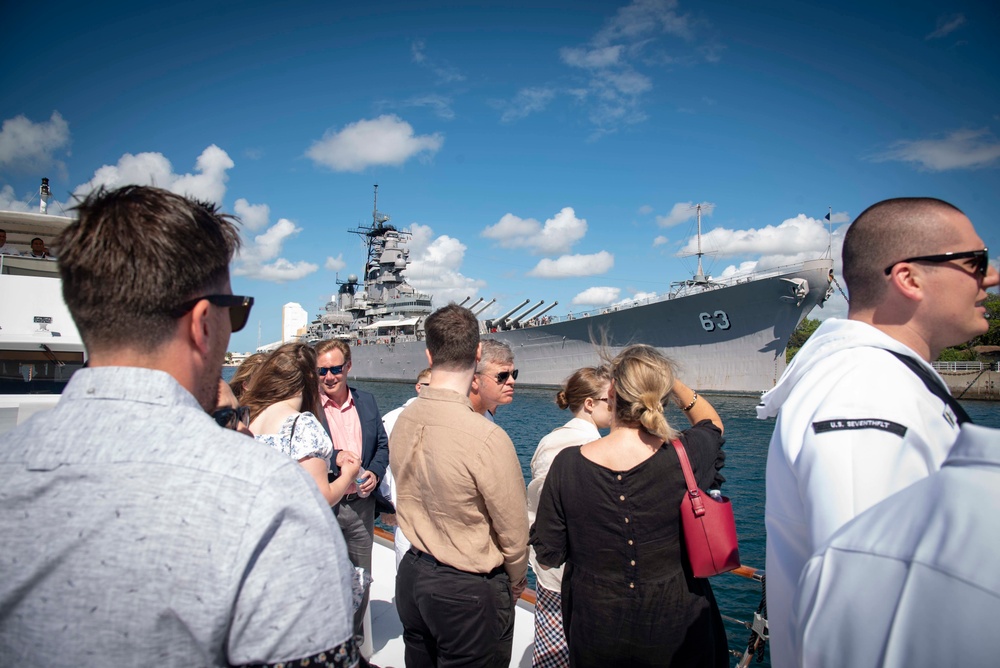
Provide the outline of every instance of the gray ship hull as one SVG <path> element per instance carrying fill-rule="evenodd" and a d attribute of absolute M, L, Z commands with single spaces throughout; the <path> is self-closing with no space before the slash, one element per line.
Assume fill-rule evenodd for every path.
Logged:
<path fill-rule="evenodd" d="M 698 390 L 755 394 L 772 388 L 785 368 L 785 349 L 791 333 L 815 306 L 824 302 L 828 294 L 833 260 L 823 259 L 806 262 L 785 273 L 737 283 L 686 296 L 633 306 L 608 309 L 592 315 L 538 326 L 483 334 L 508 343 L 514 352 L 519 385 L 550 387 L 558 386 L 578 368 L 600 363 L 600 353 L 594 342 L 606 341 L 611 354 L 630 344 L 641 343 L 654 346 L 675 361 L 685 382 Z M 358 380 L 412 382 L 427 363 L 423 340 L 352 346 L 352 376 Z"/>

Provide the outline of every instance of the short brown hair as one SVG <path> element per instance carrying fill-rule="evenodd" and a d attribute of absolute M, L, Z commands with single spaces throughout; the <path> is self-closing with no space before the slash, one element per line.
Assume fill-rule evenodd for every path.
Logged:
<path fill-rule="evenodd" d="M 131 185 L 113 190 L 98 188 L 73 208 L 79 217 L 58 236 L 63 297 L 88 348 L 123 345 L 139 345 L 155 349 L 171 337 L 177 318 L 169 313 L 181 303 L 222 287 L 229 277 L 229 264 L 240 243 L 235 217 L 220 213 L 214 204 L 190 199 L 156 187 Z"/>
<path fill-rule="evenodd" d="M 876 203 L 861 213 L 846 231 L 842 251 L 842 272 L 848 291 L 850 306 L 854 308 L 869 308 L 877 306 L 884 297 L 887 284 L 885 268 L 905 258 L 941 252 L 951 237 L 951 230 L 940 223 L 941 213 L 962 212 L 952 204 L 935 198 L 893 198 Z"/>
<path fill-rule="evenodd" d="M 302 398 L 302 411 L 308 411 L 318 415 L 321 408 L 316 370 L 317 358 L 316 352 L 308 344 L 296 342 L 283 345 L 269 354 L 254 373 L 252 382 L 245 390 L 240 400 L 241 404 L 250 408 L 252 421 L 268 406 L 301 394 Z"/>
<path fill-rule="evenodd" d="M 427 348 L 431 355 L 434 368 L 457 371 L 470 368 L 475 365 L 479 339 L 479 323 L 471 311 L 454 303 L 450 303 L 428 316 L 424 324 L 426 342 Z"/>
<path fill-rule="evenodd" d="M 564 388 L 557 393 L 556 404 L 561 409 L 569 408 L 571 412 L 576 413 L 584 403 L 587 398 L 598 399 L 611 379 L 610 369 L 605 365 L 597 367 L 584 367 L 574 372 L 566 382 Z"/>
<path fill-rule="evenodd" d="M 344 364 L 351 362 L 351 349 L 347 342 L 340 339 L 326 339 L 316 343 L 315 346 L 317 357 L 321 356 L 335 349 L 341 351 L 344 358 Z"/>

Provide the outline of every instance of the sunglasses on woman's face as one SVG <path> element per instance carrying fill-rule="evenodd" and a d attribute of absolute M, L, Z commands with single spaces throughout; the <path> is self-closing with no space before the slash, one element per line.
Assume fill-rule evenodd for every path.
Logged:
<path fill-rule="evenodd" d="M 227 429 L 236 430 L 241 422 L 244 426 L 248 427 L 250 422 L 250 409 L 247 405 L 236 408 L 226 407 L 213 412 L 212 416 L 219 426 Z"/>

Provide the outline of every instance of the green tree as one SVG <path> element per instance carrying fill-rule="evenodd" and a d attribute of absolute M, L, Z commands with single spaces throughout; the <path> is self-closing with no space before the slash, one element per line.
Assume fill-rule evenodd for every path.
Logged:
<path fill-rule="evenodd" d="M 811 319 L 806 317 L 794 331 L 790 337 L 786 349 L 786 362 L 790 362 L 794 356 L 802 346 L 819 326 L 822 322 L 817 319 Z"/>

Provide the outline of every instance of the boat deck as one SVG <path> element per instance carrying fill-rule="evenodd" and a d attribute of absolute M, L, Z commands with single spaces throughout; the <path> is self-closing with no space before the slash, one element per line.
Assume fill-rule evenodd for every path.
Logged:
<path fill-rule="evenodd" d="M 405 666 L 404 656 L 403 629 L 395 608 L 395 555 L 391 534 L 376 528 L 373 548 L 372 563 L 373 580 L 370 591 L 369 617 L 366 621 L 366 638 L 371 638 L 371 648 L 365 647 L 365 654 L 371 653 L 371 663 L 382 668 L 401 668 Z M 515 609 L 515 622 L 511 666 L 530 668 L 533 646 L 534 607 L 531 601 L 532 596 L 522 596 Z"/>

